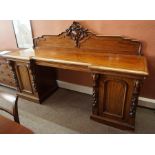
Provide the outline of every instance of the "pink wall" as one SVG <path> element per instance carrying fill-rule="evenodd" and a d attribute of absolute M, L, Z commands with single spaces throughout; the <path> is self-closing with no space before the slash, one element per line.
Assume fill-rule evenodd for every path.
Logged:
<path fill-rule="evenodd" d="M 139 40 L 143 43 L 143 50 L 145 55 L 147 56 L 149 69 L 150 73 L 149 77 L 145 80 L 141 95 L 142 96 L 155 99 L 155 83 L 154 85 L 155 79 L 155 20 L 151 21 L 144 20 L 142 21 L 129 20 L 125 21 L 125 20 L 121 21 L 117 20 L 118 21 L 112 20 L 90 20 L 92 21 L 86 20 L 82 20 L 84 21 L 80 21 L 80 23 L 91 31 L 97 34 L 102 35 L 121 35 L 125 36 Z M 73 21 L 61 20 L 53 20 L 46 21 L 48 20 L 44 20 L 36 21 L 38 20 L 34 20 L 32 21 L 31 21 L 33 33 L 33 36 L 36 37 L 47 34 L 58 34 L 65 30 L 65 29 L 69 27 L 72 22 Z M 12 25 L 11 21 L 0 21 L 0 49 L 17 48 L 16 43 Z M 62 70 L 58 70 L 58 78 L 61 80 L 79 84 L 86 85 L 90 86 L 92 81 L 91 82 L 90 74 L 85 73 L 81 73 L 75 72 Z"/>
<path fill-rule="evenodd" d="M 17 48 L 15 36 L 13 28 L 12 21 L 4 20 L 0 20 L 0 50 L 12 49 L 16 49 Z"/>
<path fill-rule="evenodd" d="M 93 32 L 100 35 L 121 35 L 133 38 L 134 39 L 140 40 L 143 44 L 143 51 L 146 56 L 147 56 L 150 74 L 148 78 L 145 80 L 141 95 L 142 96 L 155 99 L 155 83 L 154 85 L 155 79 L 155 20 L 151 21 L 143 20 L 144 21 L 126 20 L 127 21 L 123 20 L 124 21 L 118 20 L 99 20 L 101 21 L 95 20 L 83 20 L 85 21 L 80 21 L 81 24 Z M 40 20 L 42 21 L 31 21 L 32 23 L 33 34 L 35 37 L 40 36 L 44 34 L 58 34 L 65 30 L 73 22 L 71 21 L 62 20 L 54 21 L 46 21 Z M 90 75 L 83 73 L 80 74 L 69 71 L 60 70 L 58 75 L 60 80 L 86 85 L 91 85 L 91 80 Z M 69 74 L 71 76 L 66 76 Z M 88 80 L 85 79 L 88 78 Z M 75 77 L 76 74 L 76 79 Z"/>

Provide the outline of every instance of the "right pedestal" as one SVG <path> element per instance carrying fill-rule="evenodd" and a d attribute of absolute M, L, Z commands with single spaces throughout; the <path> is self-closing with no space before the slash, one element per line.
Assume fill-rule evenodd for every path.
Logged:
<path fill-rule="evenodd" d="M 91 119 L 109 125 L 122 129 L 129 129 L 133 130 L 135 126 L 136 107 L 138 103 L 138 98 L 142 80 L 142 77 L 131 75 L 126 75 L 114 73 L 108 73 L 103 74 L 95 73 L 92 75 L 93 79 L 93 103 Z"/>

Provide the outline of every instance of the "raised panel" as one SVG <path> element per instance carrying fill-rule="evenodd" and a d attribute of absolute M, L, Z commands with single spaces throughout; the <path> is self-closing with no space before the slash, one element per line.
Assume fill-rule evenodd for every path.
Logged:
<path fill-rule="evenodd" d="M 17 67 L 17 71 L 19 80 L 20 88 L 21 91 L 29 94 L 32 94 L 33 92 L 31 84 L 31 82 L 28 67 L 23 64 L 18 64 Z"/>
<path fill-rule="evenodd" d="M 104 105 L 102 111 L 103 109 L 103 113 L 107 113 L 107 114 L 116 116 L 117 117 L 123 118 L 124 107 L 127 93 L 127 83 L 123 82 L 125 81 L 117 80 L 108 80 L 104 81 L 104 85 L 103 87 L 105 94 L 104 92 L 103 99 Z"/>
<path fill-rule="evenodd" d="M 129 109 L 129 105 L 128 104 L 129 100 L 128 100 L 131 94 L 130 93 L 129 85 L 133 84 L 129 82 L 131 82 L 132 81 L 120 77 L 108 76 L 104 76 L 100 75 L 102 76 L 99 79 L 99 97 L 98 95 L 99 101 L 99 115 L 105 117 L 107 117 L 113 119 L 120 120 L 124 121 L 127 120 L 128 115 L 127 117 L 126 113 Z"/>

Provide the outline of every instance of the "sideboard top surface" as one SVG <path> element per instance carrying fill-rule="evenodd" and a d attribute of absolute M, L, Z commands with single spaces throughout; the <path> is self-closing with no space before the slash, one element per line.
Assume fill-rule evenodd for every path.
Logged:
<path fill-rule="evenodd" d="M 53 62 L 58 63 L 68 64 L 73 65 L 71 64 L 78 65 L 88 67 L 88 71 L 90 69 L 94 69 L 107 70 L 120 72 L 131 73 L 142 75 L 148 75 L 147 64 L 146 59 L 144 56 L 130 55 L 114 54 L 108 53 L 91 53 L 87 50 L 86 50 L 82 52 L 74 51 L 74 49 L 54 48 L 44 48 L 46 49 L 40 48 L 42 49 L 35 49 L 19 50 L 12 52 L 9 53 L 4 56 L 5 57 L 9 59 L 26 60 L 34 59 L 37 61 Z"/>
<path fill-rule="evenodd" d="M 99 36 L 92 33 L 86 29 L 81 26 L 80 23 L 74 22 L 71 26 L 59 35 L 44 35 L 40 37 L 34 39 L 34 49 L 19 50 L 12 52 L 8 53 L 3 56 L 9 59 L 24 60 L 28 61 L 31 59 L 38 61 L 42 61 L 54 63 L 58 63 L 66 65 L 70 65 L 81 66 L 85 67 L 88 71 L 97 69 L 100 70 L 106 70 L 120 72 L 136 74 L 145 76 L 148 75 L 147 65 L 146 58 L 142 56 L 141 49 L 141 43 L 138 41 L 123 37 L 119 36 Z"/>

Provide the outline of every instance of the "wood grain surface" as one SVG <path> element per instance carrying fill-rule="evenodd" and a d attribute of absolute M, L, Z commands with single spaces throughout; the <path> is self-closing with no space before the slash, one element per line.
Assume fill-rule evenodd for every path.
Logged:
<path fill-rule="evenodd" d="M 9 118 L 3 117 L 1 114 L 0 116 L 0 134 L 32 134 L 33 132 L 29 129 L 13 121 L 8 119 Z"/>

